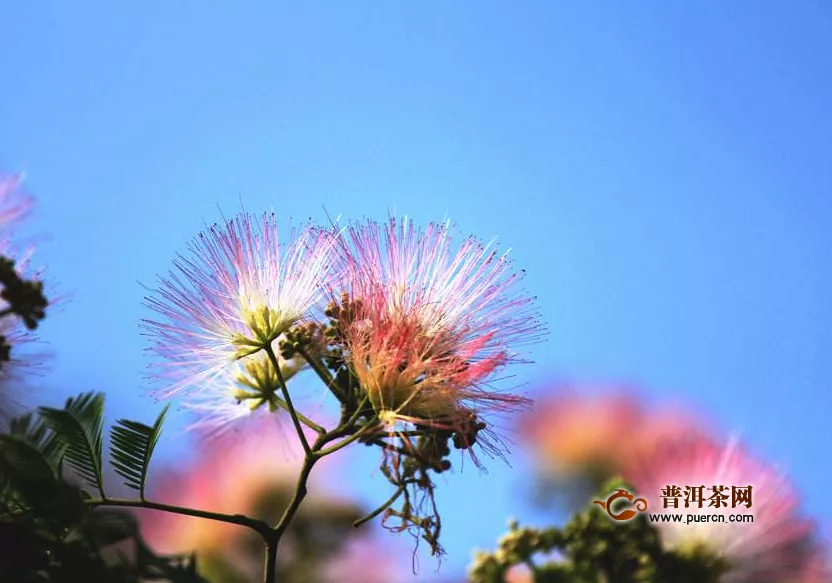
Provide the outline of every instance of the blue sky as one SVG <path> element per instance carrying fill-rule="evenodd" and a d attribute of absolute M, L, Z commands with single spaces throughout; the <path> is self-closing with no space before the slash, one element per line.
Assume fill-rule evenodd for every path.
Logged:
<path fill-rule="evenodd" d="M 535 366 L 516 369 L 517 380 L 538 388 L 559 379 L 639 383 L 651 397 L 681 398 L 743 435 L 756 450 L 790 470 L 812 512 L 828 524 L 827 493 L 832 327 L 830 303 L 832 92 L 831 10 L 821 2 L 583 3 L 292 3 L 145 2 L 130 6 L 77 2 L 4 3 L 0 9 L 0 164 L 7 170 L 23 170 L 41 204 L 32 231 L 50 236 L 38 251 L 53 278 L 75 298 L 42 326 L 57 356 L 33 400 L 54 401 L 82 389 L 108 390 L 111 416 L 153 416 L 158 407 L 143 396 L 144 343 L 137 328 L 144 290 L 199 229 L 223 210 L 272 208 L 288 218 L 322 220 L 329 213 L 383 219 L 390 208 L 421 221 L 451 217 L 463 231 L 510 246 L 550 329 L 549 341 L 534 349 Z M 468 470 L 442 483 L 448 576 L 465 567 L 472 546 L 493 546 L 509 515 L 534 517 L 521 500 L 528 478 L 522 463 L 510 469 L 493 464 L 487 477 Z M 365 500 L 383 499 L 384 485 L 366 460 L 358 460 L 355 475 Z M 422 559 L 421 582 L 432 577 L 431 561 Z"/>

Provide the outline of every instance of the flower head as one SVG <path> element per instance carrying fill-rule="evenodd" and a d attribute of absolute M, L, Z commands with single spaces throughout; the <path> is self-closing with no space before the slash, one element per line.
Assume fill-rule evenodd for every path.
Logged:
<path fill-rule="evenodd" d="M 489 390 L 481 381 L 502 364 L 500 356 L 487 355 L 476 361 L 477 354 L 470 343 L 452 343 L 453 337 L 445 334 L 434 336 L 427 335 L 418 325 L 407 319 L 382 319 L 374 323 L 365 320 L 350 327 L 345 341 L 349 348 L 351 366 L 360 386 L 383 422 L 392 427 L 401 422 L 455 432 L 463 442 L 473 429 L 471 423 L 478 424 L 474 418 L 486 411 L 503 411 L 525 404 L 523 397 Z"/>
<path fill-rule="evenodd" d="M 506 254 L 501 253 L 469 236 L 454 252 L 449 225 L 432 224 L 422 231 L 405 218 L 401 223 L 392 217 L 384 226 L 371 221 L 352 225 L 342 232 L 340 256 L 346 276 L 342 285 L 333 290 L 335 299 L 344 294 L 338 315 L 350 366 L 381 420 L 391 426 L 402 423 L 456 432 L 461 447 L 468 448 L 483 424 L 476 420 L 480 413 L 510 410 L 527 402 L 522 397 L 497 391 L 489 384 L 495 373 L 509 363 L 522 360 L 514 349 L 541 337 L 541 330 L 533 300 L 519 289 L 520 274 L 514 271 Z"/>
<path fill-rule="evenodd" d="M 264 350 L 268 345 L 279 358 L 277 347 L 281 337 L 293 326 L 316 313 L 324 284 L 332 272 L 329 263 L 332 239 L 322 232 L 308 228 L 290 231 L 288 241 L 280 243 L 274 214 L 254 215 L 243 213 L 221 225 L 213 225 L 190 243 L 191 257 L 178 256 L 170 273 L 161 280 L 156 295 L 145 302 L 160 318 L 143 322 L 153 342 L 151 350 L 159 359 L 153 366 L 153 378 L 164 383 L 161 395 L 168 398 L 184 390 L 189 396 L 183 406 L 203 412 L 202 424 L 214 429 L 223 427 L 226 422 L 246 415 L 250 410 L 271 401 L 276 373 Z M 279 366 L 284 376 L 296 371 L 300 363 L 280 360 Z"/>
<path fill-rule="evenodd" d="M 690 522 L 656 522 L 666 548 L 685 554 L 705 554 L 722 560 L 728 566 L 724 581 L 751 583 L 776 583 L 787 580 L 806 566 L 810 558 L 812 525 L 798 515 L 798 497 L 783 474 L 751 456 L 738 443 L 719 444 L 710 439 L 694 438 L 679 442 L 633 464 L 623 475 L 634 485 L 638 495 L 647 499 L 649 512 L 653 514 L 676 514 L 700 516 L 701 520 Z M 752 519 L 745 518 L 740 522 L 737 515 L 752 515 Z"/>
<path fill-rule="evenodd" d="M 28 315 L 22 318 L 20 313 L 8 313 L 0 318 L 0 336 L 3 340 L 4 350 L 9 350 L 0 364 L 0 418 L 5 418 L 14 414 L 19 404 L 12 391 L 12 384 L 22 381 L 24 372 L 36 370 L 41 366 L 44 354 L 27 350 L 32 348 L 37 342 L 37 337 L 33 331 L 33 325 L 43 316 L 35 317 Z M 14 271 L 21 280 L 41 280 L 43 273 L 43 269 L 34 269 L 30 262 L 35 249 L 31 245 L 20 250 L 15 242 L 15 230 L 34 206 L 34 198 L 24 191 L 22 185 L 23 179 L 21 175 L 0 175 L 0 256 L 14 262 Z M 0 311 L 6 312 L 13 308 L 5 296 L 0 301 Z"/>

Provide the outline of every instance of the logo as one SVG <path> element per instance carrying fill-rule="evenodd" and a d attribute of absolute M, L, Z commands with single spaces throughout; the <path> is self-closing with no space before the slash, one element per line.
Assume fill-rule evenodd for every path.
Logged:
<path fill-rule="evenodd" d="M 620 521 L 627 521 L 635 517 L 639 512 L 643 512 L 647 510 L 647 500 L 643 498 L 634 499 L 634 495 L 623 489 L 618 489 L 610 495 L 606 501 L 596 500 L 592 502 L 601 506 L 613 520 Z M 629 507 L 614 514 L 612 507 L 613 503 L 621 499 L 625 499 L 632 504 L 635 508 Z M 619 508 L 626 505 L 622 504 L 618 504 Z"/>

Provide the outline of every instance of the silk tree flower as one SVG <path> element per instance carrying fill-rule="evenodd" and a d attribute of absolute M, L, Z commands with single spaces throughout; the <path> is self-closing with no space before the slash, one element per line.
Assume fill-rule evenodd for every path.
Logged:
<path fill-rule="evenodd" d="M 524 439 L 538 452 L 544 465 L 560 475 L 569 475 L 581 473 L 593 468 L 602 467 L 607 474 L 615 472 L 616 462 L 623 444 L 638 432 L 644 419 L 643 404 L 629 392 L 606 390 L 596 395 L 574 390 L 560 391 L 555 395 L 541 400 L 533 411 L 529 412 L 518 426 Z"/>
<path fill-rule="evenodd" d="M 350 319 L 341 323 L 351 367 L 381 420 L 392 426 L 400 422 L 456 432 L 461 448 L 468 448 L 482 423 L 475 420 L 481 413 L 513 410 L 529 401 L 517 395 L 497 391 L 490 383 L 496 373 L 510 363 L 523 361 L 515 349 L 542 337 L 534 300 L 520 288 L 521 274 L 514 270 L 506 252 L 502 254 L 472 237 L 465 238 L 454 252 L 449 224 L 431 224 L 424 230 L 415 227 L 409 219 L 391 219 L 383 225 L 370 221 L 350 225 L 341 232 L 339 256 L 345 276 L 342 287 L 333 288 L 333 298 L 344 296 L 352 301 Z"/>
<path fill-rule="evenodd" d="M 482 381 L 503 363 L 499 355 L 487 355 L 476 361 L 475 345 L 468 343 L 453 344 L 447 335 L 429 336 L 418 326 L 406 320 L 383 320 L 372 323 L 363 320 L 350 328 L 347 339 L 353 371 L 382 422 L 391 428 L 400 422 L 456 432 L 460 447 L 467 448 L 473 443 L 477 431 L 484 428 L 477 419 L 482 413 L 510 411 L 526 404 L 526 400 L 519 396 L 489 390 Z"/>
<path fill-rule="evenodd" d="M 407 216 L 401 222 L 391 217 L 385 225 L 369 221 L 352 225 L 342 233 L 340 257 L 345 271 L 350 274 L 351 293 L 354 298 L 374 298 L 374 309 L 386 310 L 388 316 L 406 318 L 415 317 L 427 335 L 456 334 L 458 342 L 477 344 L 480 352 L 501 353 L 506 361 L 517 359 L 517 354 L 509 350 L 540 339 L 542 331 L 534 298 L 526 295 L 521 287 L 522 273 L 514 270 L 508 252 L 498 253 L 493 242 L 485 245 L 472 236 L 465 238 L 454 253 L 450 223 L 430 223 L 425 230 L 416 228 Z"/>
<path fill-rule="evenodd" d="M 8 359 L 0 364 L 0 421 L 4 422 L 18 413 L 22 408 L 22 403 L 18 397 L 21 387 L 28 375 L 37 374 L 41 371 L 48 354 L 42 350 L 41 342 L 36 334 L 27 328 L 17 315 L 10 314 L 0 319 L 0 333 L 9 349 Z M 15 263 L 16 270 L 21 277 L 40 278 L 40 272 L 35 272 L 29 269 L 29 254 Z M 7 309 L 7 303 L 0 299 L 0 310 Z M 2 249 L 3 245 L 0 244 L 0 255 L 8 256 L 8 252 Z"/>
<path fill-rule="evenodd" d="M 242 213 L 220 225 L 215 224 L 190 241 L 190 257 L 177 256 L 172 270 L 161 280 L 154 296 L 146 298 L 146 305 L 157 313 L 157 318 L 143 321 L 152 342 L 151 351 L 155 355 L 151 376 L 164 387 L 157 392 L 166 399 L 184 393 L 183 406 L 201 414 L 199 425 L 211 430 L 224 429 L 227 423 L 267 404 L 274 409 L 278 401 L 275 395 L 276 373 L 263 348 L 270 345 L 279 359 L 278 341 L 288 329 L 316 314 L 327 279 L 335 273 L 329 263 L 333 240 L 331 236 L 310 227 L 290 230 L 288 240 L 280 243 L 274 213 L 265 213 L 259 216 Z M 304 364 L 295 359 L 290 362 L 279 360 L 285 378 L 295 373 Z"/>
<path fill-rule="evenodd" d="M 525 442 L 537 453 L 541 468 L 559 478 L 572 479 L 586 477 L 596 478 L 597 486 L 619 473 L 627 460 L 649 456 L 650 452 L 669 443 L 705 434 L 705 424 L 688 413 L 666 405 L 650 407 L 637 391 L 624 387 L 565 386 L 557 388 L 537 403 L 534 409 L 524 416 L 518 424 L 518 431 Z"/>
<path fill-rule="evenodd" d="M 694 556 L 703 554 L 720 560 L 727 566 L 723 581 L 734 583 L 779 583 L 791 580 L 812 561 L 813 525 L 799 515 L 798 496 L 785 476 L 776 469 L 753 457 L 734 440 L 722 445 L 711 439 L 698 437 L 672 444 L 644 459 L 634 461 L 623 475 L 633 485 L 638 496 L 646 498 L 650 514 L 664 514 L 701 515 L 703 522 L 656 522 L 664 546 L 673 551 Z M 750 504 L 740 497 L 734 502 L 734 488 L 744 489 L 751 486 Z M 732 517 L 740 514 L 753 515 L 753 522 L 731 522 Z M 681 493 L 677 501 L 665 502 Z M 699 508 L 699 497 L 704 501 Z"/>
<path fill-rule="evenodd" d="M 13 386 L 23 381 L 26 373 L 35 372 L 40 369 L 46 354 L 36 350 L 32 351 L 38 344 L 37 336 L 27 328 L 18 316 L 10 314 L 0 319 L 0 332 L 10 349 L 8 361 L 3 362 L 0 368 L 0 418 L 6 418 L 12 415 L 21 407 L 13 391 Z M 5 175 L 0 173 L 0 255 L 15 261 L 15 270 L 21 278 L 41 280 L 45 271 L 41 268 L 33 268 L 31 261 L 34 250 L 33 245 L 21 249 L 15 244 L 16 230 L 34 207 L 35 199 L 23 189 L 23 176 L 19 174 Z M 0 312 L 8 308 L 8 303 L 0 298 Z"/>
<path fill-rule="evenodd" d="M 275 413 L 279 407 L 277 400 L 280 395 L 273 393 L 279 385 L 278 377 L 268 355 L 263 350 L 257 353 L 239 357 L 231 361 L 229 367 L 210 382 L 207 382 L 197 389 L 190 391 L 182 406 L 194 415 L 194 420 L 187 428 L 202 433 L 207 436 L 214 436 L 233 429 L 237 424 L 251 418 L 252 413 L 264 407 L 271 413 Z M 297 374 L 306 368 L 307 364 L 300 355 L 290 359 L 285 359 L 280 355 L 278 345 L 283 338 L 281 334 L 272 344 L 283 381 L 287 382 Z"/>

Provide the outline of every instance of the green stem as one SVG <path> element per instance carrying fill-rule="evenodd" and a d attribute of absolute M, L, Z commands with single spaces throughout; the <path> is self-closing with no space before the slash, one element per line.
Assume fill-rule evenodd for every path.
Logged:
<path fill-rule="evenodd" d="M 353 522 L 353 527 L 358 527 L 376 517 L 392 505 L 404 491 L 407 486 L 404 484 L 399 486 L 392 496 L 382 505 L 366 516 Z"/>
<path fill-rule="evenodd" d="M 327 443 L 348 435 L 352 430 L 351 424 L 343 424 L 329 432 L 318 436 L 305 457 L 292 499 L 274 529 L 278 543 L 308 492 L 307 483 L 312 469 L 316 462 L 333 451 L 337 451 L 340 447 L 334 447 L 327 451 L 324 447 Z"/>
<path fill-rule="evenodd" d="M 319 434 L 324 434 L 328 431 L 323 427 L 299 412 L 295 409 L 295 414 L 298 418 L 299 421 L 314 431 Z M 281 399 L 276 397 L 277 404 L 289 412 L 289 408 L 285 401 Z"/>
<path fill-rule="evenodd" d="M 357 420 L 364 411 L 364 408 L 370 398 L 366 394 L 356 408 L 354 412 L 345 423 L 342 424 L 343 426 L 348 427 L 352 426 Z M 371 419 L 368 423 L 368 425 L 373 422 Z"/>
<path fill-rule="evenodd" d="M 327 448 L 320 449 L 312 454 L 319 458 L 324 457 L 341 449 L 354 442 L 362 437 L 362 431 L 359 430 L 340 442 Z"/>
<path fill-rule="evenodd" d="M 289 503 L 279 521 L 274 528 L 278 542 L 286 530 L 308 491 L 307 484 L 309 476 L 314 465 L 319 459 L 314 453 L 320 448 L 322 440 L 327 436 L 319 436 L 306 456 L 292 497 Z"/>
<path fill-rule="evenodd" d="M 296 411 L 292 403 L 288 388 L 283 378 L 276 355 L 270 343 L 267 343 L 264 347 L 275 370 L 281 391 L 286 404 L 286 408 L 290 415 L 295 428 L 304 450 L 308 457 L 311 451 Z"/>

